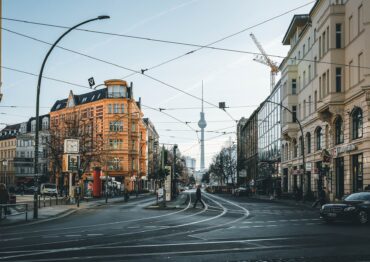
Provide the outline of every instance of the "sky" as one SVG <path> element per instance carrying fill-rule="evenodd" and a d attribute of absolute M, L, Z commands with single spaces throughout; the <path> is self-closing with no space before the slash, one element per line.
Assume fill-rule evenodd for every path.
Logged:
<path fill-rule="evenodd" d="M 214 155 L 231 140 L 236 141 L 236 120 L 249 116 L 268 95 L 270 90 L 270 71 L 268 67 L 253 61 L 254 55 L 242 53 L 217 50 L 202 49 L 144 73 L 165 83 L 168 85 L 139 74 L 126 77 L 132 73 L 122 67 L 135 70 L 146 69 L 194 50 L 194 47 L 142 40 L 118 36 L 77 31 L 73 31 L 61 41 L 59 45 L 120 66 L 115 66 L 87 58 L 58 48 L 54 49 L 45 66 L 44 76 L 55 78 L 88 87 L 88 78 L 94 77 L 96 84 L 100 84 L 109 79 L 122 79 L 133 83 L 135 100 L 141 97 L 145 116 L 152 120 L 160 136 L 160 143 L 178 144 L 181 154 L 197 158 L 197 168 L 200 161 L 200 148 L 196 132 L 190 129 L 199 130 L 197 123 L 200 117 L 201 101 L 167 86 L 169 85 L 199 98 L 203 81 L 205 101 L 216 105 L 220 102 L 226 102 L 227 111 L 232 117 L 215 107 L 205 104 L 205 116 L 207 123 L 205 138 L 205 157 L 206 167 L 210 164 Z M 102 15 L 109 15 L 111 19 L 92 22 L 80 27 L 86 29 L 135 36 L 201 45 L 206 45 L 232 34 L 253 26 L 256 26 L 212 46 L 258 53 L 258 49 L 251 38 L 250 33 L 254 34 L 268 54 L 286 56 L 290 46 L 282 46 L 282 40 L 294 14 L 307 14 L 314 4 L 313 0 L 155 0 L 2 0 L 2 17 L 71 27 L 85 20 Z M 5 69 L 6 67 L 38 74 L 43 60 L 50 46 L 9 32 L 6 29 L 52 43 L 63 33 L 65 29 L 16 22 L 2 19 L 2 91 L 4 95 L 0 105 L 0 129 L 9 124 L 24 122 L 35 115 L 37 77 Z M 56 100 L 67 98 L 70 90 L 77 94 L 89 92 L 88 88 L 43 79 L 40 100 L 40 114 L 47 114 Z M 258 26 L 257 24 L 306 4 L 308 5 Z M 178 122 L 167 115 L 144 106 L 168 109 L 164 111 L 182 122 Z M 279 64 L 281 59 L 271 58 Z M 220 132 L 228 132 L 224 136 Z"/>

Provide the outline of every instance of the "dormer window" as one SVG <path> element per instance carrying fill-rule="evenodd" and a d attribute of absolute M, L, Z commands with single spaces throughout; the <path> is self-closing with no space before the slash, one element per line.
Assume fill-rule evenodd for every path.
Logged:
<path fill-rule="evenodd" d="M 36 120 L 32 120 L 31 125 L 31 132 L 35 132 L 36 130 Z"/>
<path fill-rule="evenodd" d="M 108 86 L 108 98 L 120 98 L 127 97 L 127 91 L 125 86 L 121 85 L 110 85 L 112 86 Z"/>
<path fill-rule="evenodd" d="M 85 97 L 82 99 L 82 103 L 85 103 L 87 99 L 87 97 Z"/>
<path fill-rule="evenodd" d="M 46 117 L 42 119 L 42 129 L 45 130 L 49 129 L 49 119 Z"/>

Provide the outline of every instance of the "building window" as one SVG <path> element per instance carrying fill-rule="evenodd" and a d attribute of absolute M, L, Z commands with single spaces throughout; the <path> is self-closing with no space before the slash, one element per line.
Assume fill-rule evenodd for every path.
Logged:
<path fill-rule="evenodd" d="M 310 154 L 311 152 L 311 134 L 309 133 L 307 133 L 306 136 L 307 153 Z"/>
<path fill-rule="evenodd" d="M 342 81 L 342 69 L 341 67 L 337 67 L 336 70 L 336 92 L 341 92 L 342 90 L 341 91 Z"/>
<path fill-rule="evenodd" d="M 320 127 L 318 127 L 315 132 L 316 142 L 316 150 L 321 150 L 322 148 L 322 128 Z"/>
<path fill-rule="evenodd" d="M 112 104 L 108 104 L 108 114 L 111 114 L 112 112 Z"/>
<path fill-rule="evenodd" d="M 122 149 L 123 142 L 122 139 L 110 139 L 109 142 L 110 148 L 113 149 Z"/>
<path fill-rule="evenodd" d="M 108 98 L 122 98 L 126 97 L 126 87 L 121 85 L 110 85 L 112 86 L 108 86 Z"/>
<path fill-rule="evenodd" d="M 304 146 L 302 136 L 300 136 L 299 139 L 300 153 L 301 156 L 303 156 L 304 150 Z"/>
<path fill-rule="evenodd" d="M 295 94 L 297 94 L 297 84 L 296 79 L 292 79 L 291 86 L 292 84 L 291 88 L 292 86 L 292 92 L 293 96 Z"/>
<path fill-rule="evenodd" d="M 303 86 L 306 86 L 307 83 L 306 78 L 306 71 L 304 71 L 303 74 Z"/>
<path fill-rule="evenodd" d="M 322 35 L 322 54 L 323 56 L 326 52 L 326 31 L 324 31 Z"/>
<path fill-rule="evenodd" d="M 309 65 L 308 68 L 308 82 L 310 82 L 312 78 L 311 65 Z"/>
<path fill-rule="evenodd" d="M 298 154 L 298 145 L 296 140 L 294 138 L 293 143 L 293 158 L 297 158 Z"/>
<path fill-rule="evenodd" d="M 358 33 L 360 33 L 363 29 L 363 7 L 361 4 L 358 9 Z"/>
<path fill-rule="evenodd" d="M 357 139 L 362 137 L 363 131 L 363 116 L 361 108 L 357 108 L 353 111 L 352 116 L 352 139 Z"/>
<path fill-rule="evenodd" d="M 335 144 L 342 144 L 344 141 L 344 134 L 343 125 L 343 121 L 341 117 L 338 117 L 335 122 Z"/>
<path fill-rule="evenodd" d="M 119 104 L 113 104 L 113 112 L 114 114 L 118 114 L 119 112 Z"/>
<path fill-rule="evenodd" d="M 352 18 L 354 17 L 350 16 L 348 20 L 348 30 L 349 42 L 352 40 L 354 35 L 352 34 L 354 33 L 353 30 L 353 20 Z"/>
<path fill-rule="evenodd" d="M 336 48 L 341 48 L 342 46 L 341 42 L 342 36 L 342 26 L 343 25 L 339 24 L 334 25 L 336 26 Z"/>
<path fill-rule="evenodd" d="M 360 53 L 358 56 L 358 69 L 357 67 L 358 73 L 358 82 L 359 82 L 363 79 L 364 75 L 363 73 L 364 59 L 363 53 Z"/>
<path fill-rule="evenodd" d="M 353 192 L 358 192 L 363 191 L 363 156 L 362 154 L 352 155 L 352 164 L 353 172 L 352 170 L 353 176 Z"/>
<path fill-rule="evenodd" d="M 353 61 L 350 61 L 349 64 L 349 84 L 351 88 L 354 84 L 354 74 Z"/>
<path fill-rule="evenodd" d="M 314 60 L 314 74 L 316 77 L 317 73 L 317 58 L 315 55 Z"/>
<path fill-rule="evenodd" d="M 311 99 L 312 101 L 311 96 L 309 96 L 308 101 L 308 112 L 310 116 L 312 111 L 311 109 L 311 105 L 312 103 Z"/>
<path fill-rule="evenodd" d="M 110 131 L 115 132 L 122 132 L 123 130 L 123 122 L 121 121 L 110 121 Z"/>
<path fill-rule="evenodd" d="M 292 106 L 292 122 L 295 122 L 293 123 L 297 122 L 297 106 Z"/>
<path fill-rule="evenodd" d="M 306 47 L 304 43 L 303 48 L 303 58 L 306 53 Z"/>

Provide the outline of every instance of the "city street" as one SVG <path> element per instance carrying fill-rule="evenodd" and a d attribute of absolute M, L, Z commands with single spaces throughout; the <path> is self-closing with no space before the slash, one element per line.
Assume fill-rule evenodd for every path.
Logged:
<path fill-rule="evenodd" d="M 163 260 L 176 261 L 240 261 L 368 261 L 370 257 L 369 243 L 370 239 L 370 226 L 337 223 L 330 226 L 319 221 L 318 209 L 312 209 L 301 205 L 276 203 L 244 197 L 236 198 L 229 195 L 218 195 L 203 193 L 203 198 L 207 204 L 204 210 L 198 202 L 198 207 L 194 210 L 192 203 L 188 201 L 178 208 L 162 210 L 145 208 L 156 201 L 153 196 L 136 199 L 132 197 L 128 203 L 114 203 L 104 206 L 83 209 L 69 216 L 39 224 L 1 228 L 0 249 L 0 261 L 120 261 L 124 260 L 143 261 Z M 194 201 L 195 196 L 194 191 L 190 190 L 183 194 L 189 194 L 189 198 Z"/>

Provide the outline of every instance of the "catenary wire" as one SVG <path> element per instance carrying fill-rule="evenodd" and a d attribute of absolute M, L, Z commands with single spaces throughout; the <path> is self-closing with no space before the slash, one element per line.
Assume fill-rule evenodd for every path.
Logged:
<path fill-rule="evenodd" d="M 154 77 L 147 74 L 140 74 L 143 76 L 153 80 L 154 81 L 178 91 L 189 96 L 205 103 L 214 107 L 219 108 L 218 105 L 216 105 L 208 101 L 203 99 L 172 85 L 165 82 L 159 79 Z M 129 71 L 139 73 L 139 71 L 126 67 L 98 58 L 67 48 L 57 45 L 56 47 L 66 51 L 74 53 L 91 59 L 97 61 Z M 1 29 L 10 33 L 11 33 L 39 42 L 49 45 L 53 45 L 51 43 L 41 40 L 37 38 L 33 37 L 2 27 Z M 220 109 L 223 110 L 234 122 L 238 121 L 234 119 L 230 113 L 225 110 L 227 109 Z"/>

